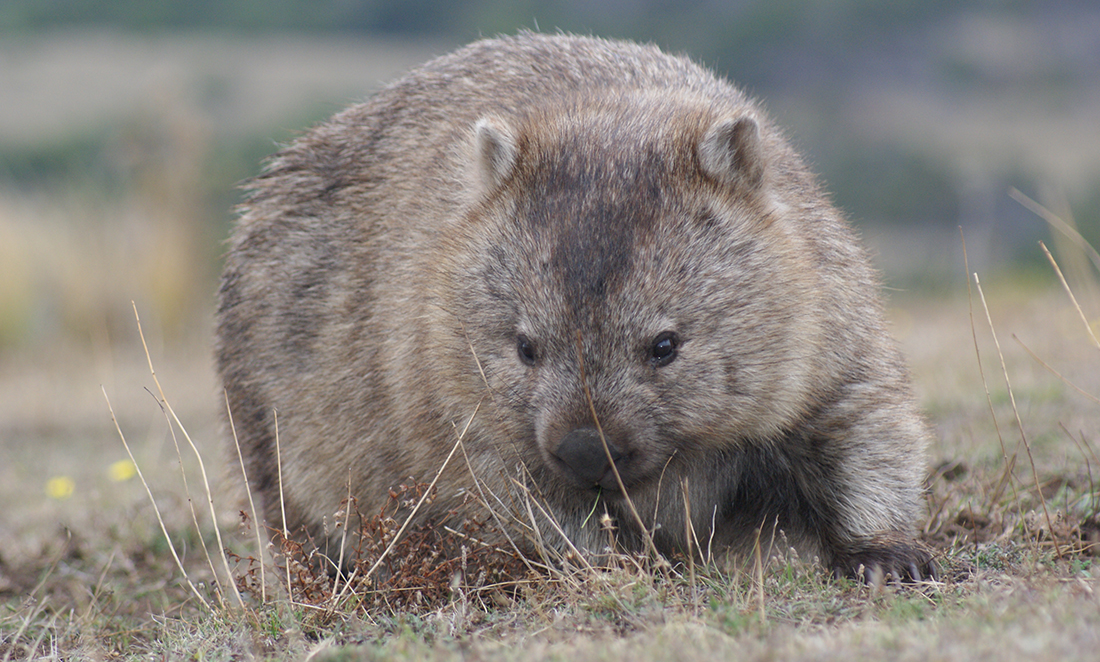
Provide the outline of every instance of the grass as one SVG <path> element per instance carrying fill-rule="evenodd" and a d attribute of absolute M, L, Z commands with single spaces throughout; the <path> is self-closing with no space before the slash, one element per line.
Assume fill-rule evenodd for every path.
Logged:
<path fill-rule="evenodd" d="M 214 408 L 191 407 L 178 418 L 148 357 L 164 351 L 134 348 L 135 365 L 147 361 L 146 376 L 114 379 L 139 394 L 117 404 L 117 433 L 103 425 L 78 442 L 69 432 L 24 430 L 1 448 L 9 461 L 0 464 L 0 538 L 0 660 L 163 657 L 170 659 L 485 659 L 489 660 L 748 659 L 1079 659 L 1092 656 L 1100 642 L 1100 478 L 1096 432 L 1100 427 L 1100 359 L 1092 339 L 1098 300 L 1070 301 L 1076 285 L 1021 297 L 1012 282 L 972 279 L 972 294 L 931 300 L 895 294 L 897 331 L 913 362 L 917 389 L 937 428 L 927 492 L 928 517 L 923 538 L 936 549 L 942 580 L 913 586 L 867 585 L 833 580 L 815 564 L 777 546 L 730 568 L 643 556 L 612 556 L 596 570 L 574 558 L 522 559 L 514 551 L 476 547 L 477 527 L 457 532 L 404 526 L 390 511 L 353 516 L 355 503 L 346 504 L 343 526 L 370 534 L 351 573 L 335 581 L 317 555 L 297 543 L 265 544 L 252 509 L 211 466 L 222 447 Z M 392 505 L 432 498 L 430 485 L 408 485 L 394 492 Z M 164 357 L 169 393 L 173 374 L 190 375 L 194 356 Z M 198 421 L 191 435 L 182 423 L 190 416 Z M 226 476 L 240 467 L 226 460 Z"/>

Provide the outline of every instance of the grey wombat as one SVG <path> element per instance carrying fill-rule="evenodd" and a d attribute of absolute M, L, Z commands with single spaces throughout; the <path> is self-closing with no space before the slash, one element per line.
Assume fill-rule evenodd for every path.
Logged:
<path fill-rule="evenodd" d="M 318 535 L 350 489 L 364 512 L 374 512 L 407 476 L 427 483 L 436 474 L 470 416 L 463 452 L 440 476 L 437 499 L 421 515 L 437 520 L 471 513 L 470 492 L 504 508 L 529 488 L 579 549 L 597 552 L 608 544 L 593 510 L 614 518 L 622 545 L 636 549 L 644 543 L 637 521 L 625 508 L 624 487 L 661 552 L 685 549 L 685 480 L 695 536 L 716 551 L 735 554 L 751 549 L 757 531 L 783 530 L 790 544 L 844 575 L 877 569 L 914 580 L 934 571 L 929 553 L 916 541 L 927 431 L 915 409 L 902 360 L 885 329 L 874 276 L 854 236 L 761 109 L 734 87 L 684 58 L 668 56 L 654 47 L 584 37 L 525 34 L 481 41 L 432 61 L 294 141 L 254 181 L 227 258 L 220 294 L 216 354 L 252 482 L 274 527 L 281 524 L 273 410 L 278 411 L 286 524 Z M 548 525 L 540 534 L 551 546 L 564 544 Z"/>

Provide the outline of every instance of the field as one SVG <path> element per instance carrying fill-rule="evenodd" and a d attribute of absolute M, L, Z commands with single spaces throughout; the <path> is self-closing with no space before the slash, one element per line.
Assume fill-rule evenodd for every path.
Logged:
<path fill-rule="evenodd" d="M 894 292 L 891 316 L 909 355 L 921 400 L 938 433 L 931 453 L 926 540 L 937 549 L 941 580 L 910 587 L 860 585 L 829 579 L 809 562 L 769 550 L 728 572 L 705 566 L 662 568 L 651 559 L 628 560 L 606 570 L 559 569 L 491 592 L 456 581 L 435 604 L 406 609 L 304 598 L 305 583 L 295 575 L 296 599 L 287 599 L 284 576 L 268 559 L 265 597 L 254 588 L 238 604 L 226 581 L 206 495 L 210 493 L 225 546 L 243 556 L 258 556 L 256 538 L 239 526 L 241 500 L 221 482 L 225 465 L 210 362 L 200 345 L 187 352 L 154 352 L 155 380 L 139 342 L 116 358 L 106 394 L 156 501 L 156 510 L 132 471 L 103 394 L 94 384 L 95 368 L 60 356 L 56 364 L 5 376 L 7 419 L 25 438 L 8 442 L 2 471 L 3 555 L 0 565 L 0 659 L 143 657 L 234 659 L 244 656 L 327 659 L 705 659 L 736 653 L 746 659 L 869 657 L 909 659 L 1084 659 L 1100 644 L 1100 575 L 1095 546 L 1100 536 L 1097 443 L 1100 404 L 1076 389 L 1100 393 L 1099 349 L 1064 291 L 998 278 L 983 287 L 1001 353 L 995 345 L 980 296 L 962 293 L 932 299 Z M 158 382 L 205 461 L 209 490 L 182 431 L 160 410 Z M 184 579 L 159 526 L 157 510 L 188 577 Z M 1004 482 L 1006 457 L 1015 459 L 1012 477 Z M 48 388 L 54 402 L 30 404 Z M 234 564 L 236 579 L 256 577 Z M 211 566 L 222 576 L 218 591 Z"/>
<path fill-rule="evenodd" d="M 733 569 L 621 556 L 608 568 L 592 569 L 564 563 L 486 587 L 465 562 L 424 564 L 433 550 L 419 531 L 403 534 L 393 554 L 413 567 L 467 568 L 465 573 L 407 574 L 353 595 L 308 570 L 287 577 L 284 548 L 260 548 L 227 442 L 210 350 L 210 304 L 219 232 L 202 225 L 194 191 L 205 190 L 210 153 L 239 134 L 202 124 L 207 111 L 189 106 L 193 86 L 203 89 L 213 109 L 266 135 L 287 136 L 286 114 L 313 117 L 317 109 L 289 108 L 290 99 L 313 95 L 307 72 L 265 64 L 287 49 L 233 52 L 233 61 L 289 76 L 258 89 L 282 89 L 287 96 L 249 105 L 246 82 L 257 75 L 221 68 L 211 44 L 169 40 L 153 59 L 148 50 L 120 51 L 109 37 L 64 38 L 49 47 L 94 54 L 70 84 L 96 77 L 91 62 L 108 62 L 121 87 L 88 86 L 87 109 L 109 114 L 120 97 L 140 110 L 78 131 L 116 130 L 108 153 L 123 162 L 125 195 L 105 194 L 102 180 L 80 182 L 60 197 L 47 190 L 0 191 L 0 662 L 25 659 L 488 659 L 497 660 L 926 659 L 1055 660 L 1095 658 L 1100 641 L 1100 361 L 1100 290 L 1088 253 L 1053 231 L 1055 256 L 1081 306 L 1079 310 L 1036 245 L 1026 272 L 980 261 L 981 293 L 963 265 L 962 243 L 954 238 L 918 249 L 883 230 L 866 232 L 881 260 L 941 266 L 934 291 L 888 289 L 890 319 L 911 363 L 915 387 L 935 434 L 929 457 L 925 541 L 935 549 L 941 577 L 912 587 L 834 581 L 808 560 L 771 547 Z M 314 69 L 346 72 L 355 60 L 373 62 L 354 82 L 336 75 L 320 84 L 335 106 L 366 91 L 434 48 L 368 50 L 338 43 Z M 26 103 L 51 110 L 3 120 L 16 104 L 0 108 L 0 139 L 59 133 L 72 122 L 61 114 L 74 91 L 63 81 Z M 151 93 L 148 85 L 181 61 L 201 61 L 206 68 L 180 88 Z M 1063 142 L 1046 137 L 1048 150 L 1062 153 Z M 971 119 L 987 117 L 983 107 L 968 109 Z M 422 600 L 397 601 L 419 588 Z M 982 251 L 971 235 L 971 256 Z"/>

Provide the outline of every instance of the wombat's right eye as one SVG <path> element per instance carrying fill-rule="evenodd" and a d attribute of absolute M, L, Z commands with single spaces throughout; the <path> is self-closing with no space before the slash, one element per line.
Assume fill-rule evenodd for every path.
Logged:
<path fill-rule="evenodd" d="M 534 366 L 537 360 L 536 350 L 534 345 L 525 335 L 521 334 L 517 336 L 517 352 L 518 356 L 522 362 L 530 366 Z"/>
<path fill-rule="evenodd" d="M 680 343 L 678 335 L 673 332 L 663 332 L 654 339 L 651 349 L 651 362 L 657 366 L 664 366 L 673 361 L 676 357 L 678 347 Z"/>

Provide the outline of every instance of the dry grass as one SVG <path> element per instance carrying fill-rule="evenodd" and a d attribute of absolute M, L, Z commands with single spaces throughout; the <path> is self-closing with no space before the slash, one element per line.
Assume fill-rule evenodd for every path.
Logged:
<path fill-rule="evenodd" d="M 927 491 L 929 515 L 923 537 L 937 549 L 942 581 L 910 586 L 867 586 L 831 579 L 814 564 L 776 545 L 730 569 L 650 555 L 611 554 L 594 568 L 583 558 L 484 544 L 481 539 L 498 539 L 492 517 L 451 528 L 406 525 L 401 513 L 434 496 L 431 486 L 412 483 L 396 488 L 383 512 L 359 513 L 350 499 L 332 525 L 345 531 L 347 547 L 327 556 L 293 536 L 268 546 L 248 502 L 234 499 L 203 467 L 202 457 L 218 457 L 219 433 L 205 420 L 189 435 L 152 372 L 152 397 L 124 405 L 154 410 L 145 440 L 128 447 L 147 487 L 143 489 L 121 471 L 106 479 L 98 469 L 122 460 L 121 444 L 105 430 L 83 447 L 63 437 L 27 452 L 26 444 L 5 445 L 11 460 L 0 471 L 0 506 L 13 515 L 0 528 L 0 659 L 122 657 L 313 659 L 707 659 L 736 655 L 741 658 L 1066 659 L 1090 657 L 1100 643 L 1100 515 L 1100 476 L 1096 432 L 1100 427 L 1100 357 L 1093 342 L 1100 300 L 1070 301 L 1071 294 L 1089 289 L 1067 280 L 1061 289 L 1026 296 L 1013 281 L 981 282 L 975 277 L 971 296 L 931 301 L 898 297 L 897 330 L 913 360 L 917 387 L 938 433 Z M 31 499 L 48 477 L 70 477 L 72 483 L 49 499 Z M 132 411 L 120 419 L 120 435 L 140 426 Z"/>

